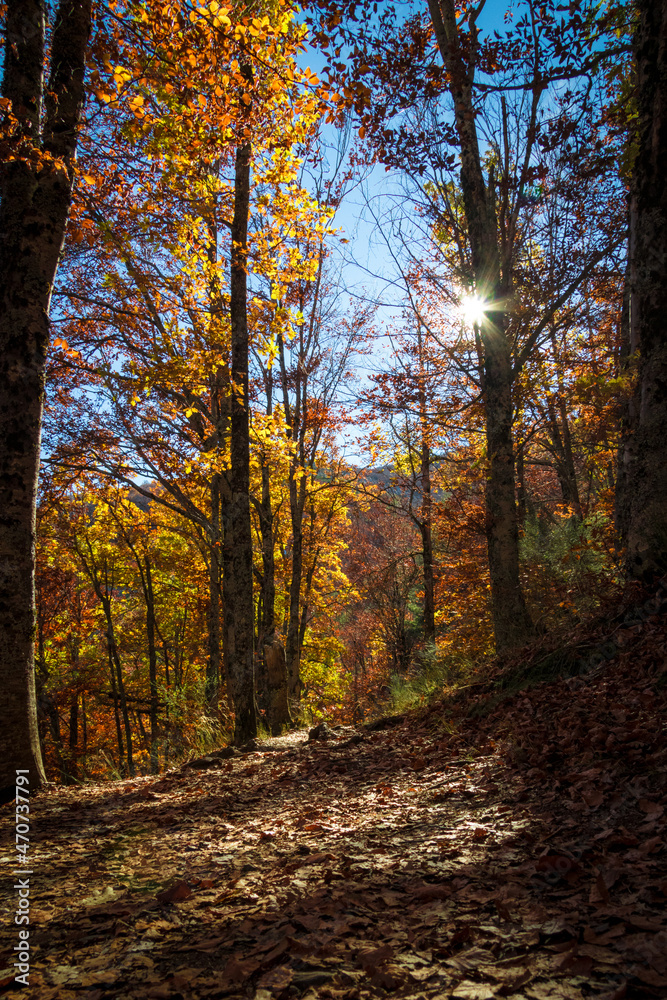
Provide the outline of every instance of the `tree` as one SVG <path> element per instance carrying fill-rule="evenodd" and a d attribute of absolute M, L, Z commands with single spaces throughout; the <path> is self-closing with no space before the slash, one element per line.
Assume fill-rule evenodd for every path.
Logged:
<path fill-rule="evenodd" d="M 35 607 L 34 584 L 35 510 L 45 363 L 49 339 L 49 311 L 52 288 L 63 242 L 75 174 L 74 157 L 84 92 L 84 63 L 91 26 L 91 0 L 61 0 L 55 12 L 47 84 L 44 80 L 47 4 L 42 0 L 9 0 L 5 7 L 4 73 L 2 87 L 2 174 L 0 180 L 0 471 L 0 658 L 6 717 L 0 748 L 1 765 L 0 788 L 13 787 L 16 768 L 29 768 L 33 788 L 45 780 L 37 733 L 34 674 Z"/>
<path fill-rule="evenodd" d="M 377 491 L 387 505 L 409 517 L 418 529 L 421 539 L 421 557 L 424 595 L 423 604 L 423 623 L 424 637 L 430 645 L 435 643 L 436 629 L 434 594 L 433 511 L 434 500 L 432 486 L 433 467 L 438 434 L 444 421 L 443 401 L 439 393 L 445 378 L 442 362 L 442 354 L 430 333 L 417 321 L 414 330 L 392 338 L 393 353 L 391 369 L 371 375 L 373 389 L 365 394 L 366 407 L 371 403 L 370 418 L 379 417 L 387 426 L 390 437 L 389 460 L 391 464 L 391 475 L 386 490 Z"/>
<path fill-rule="evenodd" d="M 99 273 L 74 266 L 75 281 L 68 291 L 83 305 L 71 326 L 78 345 L 94 343 L 101 357 L 90 373 L 103 388 L 111 412 L 94 418 L 96 446 L 107 437 L 95 464 L 146 492 L 137 469 L 162 486 L 154 498 L 192 519 L 207 540 L 210 575 L 208 700 L 213 709 L 217 705 L 221 633 L 228 688 L 237 714 L 237 741 L 254 736 L 252 536 L 249 504 L 250 396 L 248 353 L 251 347 L 268 352 L 279 328 L 288 339 L 294 310 L 277 306 L 281 285 L 310 275 L 326 229 L 326 215 L 299 185 L 295 145 L 304 142 L 321 111 L 313 76 L 295 66 L 304 31 L 288 9 L 272 8 L 266 17 L 239 8 L 232 22 L 223 8 L 175 5 L 130 6 L 126 16 L 130 27 L 113 80 L 98 88 L 99 99 L 114 105 L 113 86 L 122 91 L 105 177 L 98 158 L 89 176 L 99 181 L 86 209 L 96 227 L 107 261 Z M 127 165 L 124 177 L 113 165 L 120 147 Z M 95 320 L 92 331 L 87 327 L 86 306 Z"/>
<path fill-rule="evenodd" d="M 472 272 L 476 294 L 492 305 L 481 316 L 480 335 L 483 347 L 483 389 L 489 469 L 486 491 L 487 537 L 496 645 L 499 650 L 515 645 L 530 634 L 531 624 L 520 586 L 512 427 L 512 364 L 506 309 L 494 304 L 506 303 L 511 292 L 509 274 L 502 272 L 493 187 L 485 183 L 475 117 L 473 84 L 476 62 L 478 8 L 471 9 L 465 52 L 453 0 L 428 0 L 436 40 L 447 72 L 461 157 L 461 184 L 470 245 Z"/>
<path fill-rule="evenodd" d="M 554 7 L 527 0 L 508 20 L 507 32 L 482 39 L 478 22 L 485 3 L 429 0 L 429 18 L 419 11 L 405 17 L 393 6 L 370 9 L 361 24 L 350 4 L 342 17 L 340 7 L 321 0 L 320 43 L 328 51 L 330 76 L 342 75 L 344 96 L 355 107 L 362 129 L 380 160 L 409 180 L 416 195 L 417 219 L 432 220 L 434 242 L 449 244 L 431 278 L 432 300 L 440 289 L 440 312 L 451 309 L 463 290 L 479 302 L 471 379 L 477 386 L 484 409 L 486 530 L 496 644 L 499 650 L 523 642 L 533 631 L 520 584 L 513 425 L 516 410 L 515 387 L 524 365 L 548 338 L 551 319 L 576 296 L 582 284 L 620 241 L 612 226 L 590 229 L 581 240 L 582 224 L 576 225 L 569 255 L 550 238 L 546 225 L 557 191 L 574 201 L 578 182 L 592 190 L 590 178 L 611 173 L 610 149 L 597 118 L 597 69 L 611 54 L 602 42 L 606 24 L 591 5 L 570 17 Z M 532 315 L 525 308 L 522 272 L 536 250 L 550 266 L 560 259 L 568 266 L 555 270 L 558 278 Z M 424 271 L 426 235 L 412 222 L 397 225 L 420 250 L 410 260 Z M 547 162 L 552 149 L 561 169 L 560 177 Z M 427 326 L 432 318 L 419 312 L 418 318 Z M 549 199 L 542 193 L 548 178 Z M 347 65 L 340 58 L 345 48 Z"/>
<path fill-rule="evenodd" d="M 665 428 L 667 424 L 667 337 L 665 333 L 665 318 L 667 314 L 667 180 L 664 167 L 667 155 L 667 3 L 663 0 L 636 0 L 638 17 L 633 40 L 636 80 L 636 151 L 631 182 L 631 223 L 629 260 L 628 361 L 636 370 L 636 381 L 621 457 L 617 503 L 627 546 L 626 568 L 629 578 L 649 581 L 667 572 L 667 456 L 665 452 Z"/>

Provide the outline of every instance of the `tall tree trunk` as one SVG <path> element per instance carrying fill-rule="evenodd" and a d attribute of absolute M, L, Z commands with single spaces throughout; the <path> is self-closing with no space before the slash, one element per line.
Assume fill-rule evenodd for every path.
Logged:
<path fill-rule="evenodd" d="M 424 635 L 428 642 L 433 643 L 435 639 L 434 579 L 433 552 L 431 523 L 430 519 L 421 521 L 420 530 L 422 545 L 424 600 L 423 611 L 424 621 Z"/>
<path fill-rule="evenodd" d="M 266 669 L 267 707 L 267 720 L 272 736 L 280 735 L 284 728 L 292 723 L 289 706 L 285 651 L 282 641 L 275 628 L 264 637 L 262 651 Z"/>
<path fill-rule="evenodd" d="M 525 477 L 525 444 L 523 440 L 519 440 L 516 449 L 517 500 L 517 514 L 519 527 L 522 528 L 525 524 L 527 512 L 527 493 Z"/>
<path fill-rule="evenodd" d="M 631 473 L 634 463 L 634 441 L 632 432 L 636 422 L 637 401 L 628 386 L 622 396 L 620 424 L 621 434 L 618 452 L 615 497 L 615 525 L 619 549 L 623 550 L 627 544 L 631 505 Z M 628 210 L 628 246 L 620 329 L 621 337 L 619 367 L 625 386 L 634 379 L 637 356 L 635 275 L 635 265 L 636 203 L 631 192 Z"/>
<path fill-rule="evenodd" d="M 247 245 L 250 185 L 251 146 L 248 141 L 236 147 L 234 209 L 232 225 L 231 278 L 230 287 L 231 339 L 231 442 L 230 499 L 223 513 L 225 523 L 223 588 L 224 598 L 224 652 L 228 682 L 235 714 L 235 743 L 241 744 L 255 737 L 257 732 L 253 660 L 254 618 L 252 542 L 250 505 L 249 393 L 248 372 L 249 338 L 247 311 Z"/>
<path fill-rule="evenodd" d="M 125 774 L 125 752 L 119 707 L 119 697 L 118 695 L 114 661 L 113 659 L 111 645 L 107 643 L 108 664 L 109 670 L 112 696 L 114 707 L 114 714 L 118 752 L 118 757 L 119 763 L 118 770 L 120 775 Z"/>
<path fill-rule="evenodd" d="M 61 0 L 56 11 L 48 86 L 44 86 L 46 0 L 7 0 L 2 98 L 9 99 L 21 136 L 0 169 L 0 521 L 0 685 L 3 692 L 4 718 L 0 740 L 0 796 L 11 794 L 17 768 L 29 768 L 31 787 L 38 788 L 45 778 L 38 737 L 35 696 L 34 662 L 35 616 L 34 571 L 35 501 L 39 459 L 45 360 L 49 336 L 50 299 L 71 200 L 74 155 L 83 94 L 84 62 L 91 21 L 91 0 Z M 31 149 L 43 155 L 30 158 Z"/>
<path fill-rule="evenodd" d="M 261 691 L 268 722 L 272 734 L 277 735 L 286 727 L 291 726 L 292 722 L 289 704 L 285 649 L 276 628 L 275 619 L 275 569 L 273 515 L 271 497 L 270 469 L 265 455 L 262 461 L 262 497 L 258 509 L 262 549 L 262 578 L 261 611 L 258 639 L 259 662 L 261 674 L 258 678 L 258 691 Z"/>
<path fill-rule="evenodd" d="M 67 775 L 66 784 L 71 784 L 73 779 L 77 779 L 78 773 L 76 754 L 78 743 L 78 692 L 73 693 L 70 704 L 69 723 L 69 738 L 68 742 L 69 750 L 67 761 Z"/>
<path fill-rule="evenodd" d="M 220 471 L 226 443 L 230 430 L 231 386 L 230 388 L 228 346 L 222 319 L 225 308 L 218 266 L 218 198 L 214 193 L 207 222 L 208 234 L 207 256 L 211 267 L 208 290 L 209 306 L 209 346 L 218 356 L 219 364 L 209 373 L 210 407 L 213 429 L 208 450 L 215 457 L 210 482 L 209 580 L 208 637 L 208 653 L 205 695 L 207 703 L 213 714 L 217 714 L 222 674 L 222 621 L 221 617 L 222 595 L 221 573 L 224 558 L 222 548 L 223 539 L 222 508 L 229 499 L 229 484 Z M 219 164 L 215 164 L 212 180 L 219 176 Z"/>
<path fill-rule="evenodd" d="M 262 481 L 262 496 L 259 511 L 259 516 L 262 552 L 262 605 L 261 628 L 262 637 L 270 635 L 275 625 L 275 570 L 273 516 L 271 497 L 270 469 L 265 456 L 263 456 L 261 469 Z"/>
<path fill-rule="evenodd" d="M 548 413 L 549 417 L 547 431 L 551 444 L 551 448 L 555 461 L 555 469 L 559 482 L 563 503 L 572 509 L 576 518 L 581 519 L 583 514 L 580 498 L 568 419 L 565 403 L 562 397 L 558 401 L 558 412 L 554 400 L 549 400 L 548 407 Z"/>
<path fill-rule="evenodd" d="M 159 774 L 158 706 L 157 665 L 155 603 L 152 580 L 152 572 L 149 556 L 145 555 L 145 576 L 147 631 L 147 636 L 149 659 L 150 709 L 150 756 L 151 774 Z"/>
<path fill-rule="evenodd" d="M 150 762 L 152 775 L 159 773 L 158 708 L 157 663 L 157 654 L 156 635 L 158 631 L 155 610 L 155 601 L 152 578 L 152 570 L 149 552 L 141 553 L 132 540 L 131 534 L 123 524 L 121 518 L 116 518 L 121 535 L 134 558 L 139 573 L 146 611 L 146 623 L 150 694 L 149 705 L 150 729 Z M 140 712 L 137 717 L 141 723 Z M 124 699 L 124 692 L 120 693 Z"/>
<path fill-rule="evenodd" d="M 667 164 L 667 0 L 637 0 L 638 19 L 634 40 L 638 121 L 636 134 L 638 149 L 632 176 L 632 199 L 635 216 L 632 238 L 630 321 L 631 353 L 639 356 L 635 389 L 622 465 L 627 509 L 620 514 L 626 518 L 627 538 L 626 570 L 629 577 L 649 582 L 667 572 L 667 347 Z"/>
<path fill-rule="evenodd" d="M 101 567 L 96 563 L 93 549 L 90 541 L 86 539 L 88 558 L 75 538 L 74 545 L 82 566 L 92 585 L 96 596 L 102 606 L 107 628 L 107 648 L 119 749 L 119 765 L 122 772 L 123 765 L 123 750 L 122 735 L 118 710 L 120 706 L 125 734 L 128 773 L 133 777 L 135 772 L 134 767 L 131 729 L 121 663 L 116 643 L 111 606 L 111 598 L 114 588 L 114 575 L 105 559 Z"/>
<path fill-rule="evenodd" d="M 493 307 L 487 312 L 480 331 L 483 348 L 483 391 L 488 469 L 485 492 L 487 545 L 491 585 L 492 608 L 496 649 L 501 651 L 520 644 L 531 634 L 532 626 L 525 604 L 519 578 L 519 557 L 512 427 L 513 420 L 511 351 L 505 312 Z M 501 279 L 500 257 L 493 194 L 485 185 L 476 129 L 472 86 L 475 64 L 476 34 L 473 26 L 466 56 L 461 45 L 453 0 L 429 0 L 429 9 L 436 38 L 449 78 L 449 88 L 453 101 L 461 158 L 461 185 L 469 238 L 476 292 L 491 304 L 506 299 L 508 277 Z"/>
<path fill-rule="evenodd" d="M 85 691 L 84 689 L 81 693 L 81 708 L 82 730 L 82 764 L 84 777 L 88 777 L 87 770 L 88 734 L 87 721 Z"/>
<path fill-rule="evenodd" d="M 292 532 L 291 575 L 289 595 L 289 612 L 285 648 L 289 696 L 293 711 L 295 711 L 301 696 L 299 627 L 300 620 L 301 589 L 303 573 L 303 523 L 305 483 L 304 475 L 297 481 L 294 474 L 295 470 L 292 466 L 290 472 L 289 489 Z"/>
<path fill-rule="evenodd" d="M 209 604 L 207 612 L 208 623 L 208 652 L 205 693 L 206 702 L 213 711 L 217 706 L 222 673 L 221 666 L 222 629 L 221 624 L 221 573 L 220 560 L 222 536 L 221 505 L 221 474 L 213 471 L 210 486 L 211 508 L 211 536 L 209 540 Z"/>
<path fill-rule="evenodd" d="M 107 625 L 107 640 L 110 666 L 113 674 L 115 671 L 115 689 L 122 717 L 125 736 L 128 774 L 133 778 L 135 774 L 131 728 L 128 708 L 121 663 L 115 638 L 115 634 L 111 612 L 111 603 L 108 596 L 97 595 L 100 597 Z"/>
<path fill-rule="evenodd" d="M 431 472 L 431 453 L 429 443 L 428 418 L 424 369 L 424 360 L 421 328 L 418 327 L 419 362 L 420 366 L 419 377 L 419 406 L 421 447 L 420 464 L 420 474 L 421 505 L 419 527 L 422 540 L 422 553 L 424 596 L 423 616 L 425 639 L 431 644 L 435 643 L 434 571 L 433 558 Z"/>

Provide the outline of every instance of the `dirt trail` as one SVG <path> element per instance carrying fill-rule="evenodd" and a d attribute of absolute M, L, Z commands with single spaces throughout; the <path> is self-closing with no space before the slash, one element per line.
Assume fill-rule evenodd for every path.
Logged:
<path fill-rule="evenodd" d="M 664 669 L 635 647 L 632 661 L 622 656 L 591 681 L 559 682 L 516 697 L 481 722 L 454 725 L 436 710 L 381 732 L 339 727 L 330 741 L 308 741 L 304 731 L 200 770 L 188 766 L 162 776 L 41 794 L 32 805 L 31 983 L 20 995 L 41 1000 L 238 997 L 259 1000 L 385 997 L 538 1000 L 575 1000 L 580 997 L 667 997 L 667 883 L 664 809 L 667 767 Z M 4 882 L 2 940 L 8 955 L 16 942 L 12 877 Z M 605 742 L 596 745 L 594 726 L 604 725 Z M 10 990 L 11 959 L 0 980 Z M 604 713 L 617 712 L 614 730 Z"/>

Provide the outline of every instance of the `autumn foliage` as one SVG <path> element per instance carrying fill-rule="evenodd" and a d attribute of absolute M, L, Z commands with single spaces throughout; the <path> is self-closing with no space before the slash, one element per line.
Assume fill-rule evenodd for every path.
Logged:
<path fill-rule="evenodd" d="M 295 719 L 358 721 L 474 680 L 480 664 L 500 641 L 498 573 L 489 549 L 516 534 L 522 641 L 570 628 L 619 591 L 622 558 L 612 517 L 620 418 L 629 383 L 623 360 L 623 175 L 615 161 L 623 136 L 624 71 L 604 60 L 605 18 L 586 28 L 528 4 L 534 35 L 520 17 L 500 42 L 487 38 L 478 50 L 473 8 L 457 12 L 465 59 L 478 60 L 480 173 L 496 200 L 501 302 L 471 313 L 481 281 L 470 244 L 473 204 L 445 147 L 463 140 L 452 124 L 439 132 L 434 122 L 451 88 L 426 15 L 404 21 L 389 7 L 362 24 L 321 4 L 302 19 L 287 2 L 227 7 L 213 3 L 117 3 L 99 14 L 92 46 L 74 200 L 53 309 L 38 527 L 36 659 L 41 732 L 50 772 L 65 781 L 153 770 L 232 737 L 234 730 L 233 641 L 225 630 L 229 604 L 234 408 L 247 391 L 253 609 L 251 641 L 260 724 L 265 724 L 270 695 L 263 650 L 274 630 L 284 645 L 286 681 Z M 361 174 L 380 164 L 404 179 L 403 203 L 394 201 L 384 233 L 403 289 L 398 316 L 346 292 L 341 262 L 343 231 L 336 215 Z M 245 390 L 234 373 L 233 236 L 238 220 L 239 150 L 249 159 L 246 268 L 249 377 Z M 489 409 L 493 324 L 502 313 L 511 371 L 499 392 L 512 425 L 503 429 Z M 514 464 L 506 534 L 497 534 L 498 456 L 488 442 L 502 439 Z M 553 72 L 535 84 L 535 59 Z M 306 63 L 325 65 L 319 79 Z"/>

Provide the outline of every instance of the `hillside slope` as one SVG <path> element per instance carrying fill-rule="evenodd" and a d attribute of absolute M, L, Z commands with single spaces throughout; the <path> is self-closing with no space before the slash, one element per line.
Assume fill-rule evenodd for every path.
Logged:
<path fill-rule="evenodd" d="M 20 995 L 47 1000 L 146 998 L 333 998 L 400 997 L 463 1000 L 567 1000 L 595 996 L 610 1000 L 667 997 L 667 857 L 665 804 L 667 800 L 667 622 L 657 612 L 615 629 L 616 655 L 588 673 L 521 691 L 489 710 L 488 693 L 476 695 L 485 712 L 471 719 L 469 703 L 435 706 L 387 729 L 337 728 L 327 740 L 308 740 L 305 730 L 241 754 L 232 750 L 161 776 L 79 789 L 53 789 L 35 799 L 32 809 L 30 984 Z M 12 875 L 4 879 L 2 939 L 10 955 L 18 936 L 12 920 L 16 904 Z M 5 990 L 12 989 L 11 959 L 0 978 Z"/>

